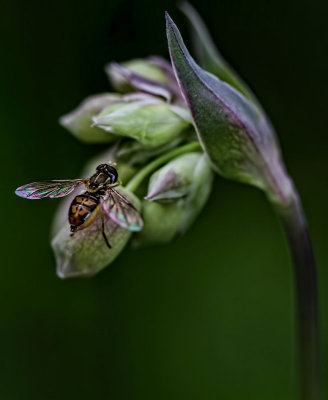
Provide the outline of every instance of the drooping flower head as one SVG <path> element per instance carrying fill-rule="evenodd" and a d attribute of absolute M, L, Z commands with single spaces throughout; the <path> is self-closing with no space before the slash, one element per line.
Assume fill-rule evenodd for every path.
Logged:
<path fill-rule="evenodd" d="M 83 177 L 88 177 L 93 171 L 95 164 L 109 160 L 117 162 L 119 177 L 123 184 L 122 190 L 140 212 L 145 223 L 141 232 L 131 234 L 107 219 L 105 227 L 111 238 L 112 250 L 107 249 L 100 233 L 101 225 L 100 219 L 72 238 L 68 235 L 68 228 L 64 215 L 71 199 L 64 201 L 59 210 L 54 224 L 52 244 L 56 255 L 58 275 L 62 278 L 95 274 L 115 259 L 131 239 L 134 247 L 165 243 L 186 232 L 204 207 L 211 191 L 214 171 L 226 178 L 254 185 L 265 191 L 272 201 L 288 205 L 292 197 L 293 187 L 283 165 L 275 133 L 267 117 L 255 96 L 225 61 L 216 49 L 201 19 L 191 6 L 184 4 L 182 8 L 192 25 L 198 57 L 205 69 L 198 65 L 189 53 L 176 26 L 170 17 L 166 15 L 168 44 L 171 62 L 157 56 L 120 63 L 111 62 L 104 68 L 114 91 L 90 96 L 74 110 L 60 119 L 60 123 L 78 139 L 85 143 L 102 143 L 109 148 L 84 170 Z"/>

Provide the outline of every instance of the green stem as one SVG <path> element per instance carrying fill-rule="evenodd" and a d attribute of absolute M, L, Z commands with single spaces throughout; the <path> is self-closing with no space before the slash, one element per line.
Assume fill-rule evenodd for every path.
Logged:
<path fill-rule="evenodd" d="M 322 383 L 319 336 L 318 319 L 318 298 L 317 275 L 313 249 L 301 203 L 296 192 L 292 202 L 288 207 L 276 207 L 280 216 L 288 238 L 290 248 L 294 266 L 294 275 L 296 290 L 296 300 L 298 331 L 298 344 L 299 350 L 298 354 L 299 374 L 299 379 L 300 383 L 299 388 L 301 400 L 317 400 L 321 398 L 322 394 Z"/>
<path fill-rule="evenodd" d="M 177 148 L 169 152 L 154 160 L 139 171 L 129 182 L 126 187 L 129 191 L 134 192 L 146 177 L 152 172 L 165 163 L 176 157 L 189 152 L 197 151 L 201 150 L 201 146 L 200 146 L 199 142 L 193 142 Z"/>

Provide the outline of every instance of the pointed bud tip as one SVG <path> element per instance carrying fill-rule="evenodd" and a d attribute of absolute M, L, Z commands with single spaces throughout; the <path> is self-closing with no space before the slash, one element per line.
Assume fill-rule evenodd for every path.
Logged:
<path fill-rule="evenodd" d="M 151 193 L 145 197 L 144 198 L 144 199 L 149 201 L 153 201 L 157 200 L 161 198 L 160 194 L 162 193 L 160 192 L 153 192 L 155 193 Z"/>
<path fill-rule="evenodd" d="M 166 12 L 165 15 L 166 20 L 166 24 L 167 32 L 170 28 L 170 30 L 174 31 L 175 34 L 177 30 L 177 27 L 173 20 L 170 16 L 168 12 Z"/>
<path fill-rule="evenodd" d="M 62 116 L 58 119 L 59 124 L 63 127 L 65 127 L 69 125 L 69 119 L 70 119 L 68 114 L 66 114 Z"/>
<path fill-rule="evenodd" d="M 129 71 L 129 69 L 120 64 L 116 62 L 112 62 L 108 64 L 107 67 L 108 70 L 119 74 L 122 75 L 123 78 L 127 78 L 130 74 L 131 76 L 131 71 Z"/>
<path fill-rule="evenodd" d="M 165 15 L 167 26 L 168 28 L 170 25 L 174 26 L 174 23 L 172 19 L 167 11 L 165 11 Z"/>

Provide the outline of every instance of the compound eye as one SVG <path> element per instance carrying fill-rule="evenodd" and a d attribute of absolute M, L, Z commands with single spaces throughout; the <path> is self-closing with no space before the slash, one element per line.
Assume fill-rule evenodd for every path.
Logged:
<path fill-rule="evenodd" d="M 117 174 L 110 173 L 109 176 L 110 184 L 112 184 L 116 183 L 118 178 Z"/>
<path fill-rule="evenodd" d="M 118 178 L 118 173 L 116 169 L 112 166 L 107 165 L 107 173 L 109 177 L 110 183 L 111 184 L 113 184 L 117 182 Z"/>
<path fill-rule="evenodd" d="M 97 166 L 96 171 L 106 171 L 108 167 L 108 165 L 106 164 L 101 164 Z"/>

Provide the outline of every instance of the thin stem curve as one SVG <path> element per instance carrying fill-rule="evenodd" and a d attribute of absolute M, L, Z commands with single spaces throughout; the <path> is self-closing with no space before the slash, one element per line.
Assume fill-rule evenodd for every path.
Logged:
<path fill-rule="evenodd" d="M 167 153 L 157 158 L 151 162 L 139 171 L 129 182 L 125 187 L 132 192 L 134 192 L 146 177 L 155 170 L 163 164 L 180 155 L 190 152 L 197 151 L 201 151 L 201 146 L 198 141 L 196 142 L 192 142 L 174 149 Z"/>
<path fill-rule="evenodd" d="M 319 330 L 317 273 L 313 249 L 306 221 L 299 196 L 295 190 L 293 201 L 287 207 L 281 206 L 276 207 L 282 221 L 288 240 L 294 267 L 295 292 L 298 330 L 298 341 L 299 385 L 300 396 L 301 400 L 317 400 L 321 399 L 322 393 L 322 377 L 321 368 Z"/>

